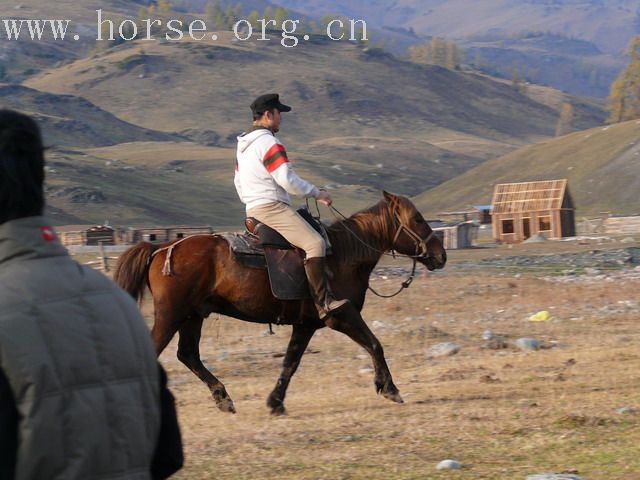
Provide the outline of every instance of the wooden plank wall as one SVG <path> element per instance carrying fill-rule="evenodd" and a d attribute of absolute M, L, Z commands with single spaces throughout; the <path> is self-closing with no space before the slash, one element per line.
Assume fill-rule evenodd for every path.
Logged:
<path fill-rule="evenodd" d="M 71 232 L 63 232 L 59 233 L 59 237 L 62 244 L 66 246 L 85 245 L 86 241 L 85 231 L 73 231 Z"/>
<path fill-rule="evenodd" d="M 622 235 L 629 234 L 627 235 L 640 234 L 640 216 L 631 216 L 627 217 L 608 217 L 604 223 L 604 233 L 611 235 Z"/>

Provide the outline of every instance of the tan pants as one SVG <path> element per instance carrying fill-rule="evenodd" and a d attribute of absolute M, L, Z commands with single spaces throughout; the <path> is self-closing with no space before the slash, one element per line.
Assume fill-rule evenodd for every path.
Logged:
<path fill-rule="evenodd" d="M 322 236 L 317 232 L 299 215 L 289 206 L 280 202 L 271 203 L 260 205 L 247 211 L 247 215 L 256 219 L 280 233 L 283 237 L 293 245 L 305 251 L 306 258 L 325 257 L 325 242 Z"/>

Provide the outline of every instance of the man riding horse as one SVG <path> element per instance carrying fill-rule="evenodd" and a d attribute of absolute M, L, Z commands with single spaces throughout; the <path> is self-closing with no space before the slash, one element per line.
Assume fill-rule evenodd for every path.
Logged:
<path fill-rule="evenodd" d="M 328 206 L 333 202 L 329 193 L 300 178 L 295 172 L 289 160 L 284 146 L 275 135 L 279 131 L 281 122 L 281 113 L 291 111 L 291 107 L 281 103 L 278 94 L 259 95 L 250 106 L 253 114 L 253 126 L 246 132 L 237 137 L 238 143 L 234 182 L 239 197 L 246 206 L 247 216 L 254 218 L 280 233 L 287 241 L 306 252 L 305 269 L 313 300 L 321 320 L 344 307 L 349 300 L 336 300 L 329 288 L 326 275 L 326 264 L 325 260 L 326 246 L 323 237 L 310 226 L 291 206 L 290 195 L 311 197 Z"/>
<path fill-rule="evenodd" d="M 378 203 L 332 224 L 326 231 L 334 252 L 326 261 L 324 240 L 290 206 L 289 193 L 314 198 L 330 206 L 332 197 L 297 176 L 292 169 L 283 146 L 274 135 L 280 128 L 280 113 L 291 109 L 280 102 L 277 94 L 259 96 L 251 105 L 255 121 L 253 128 L 239 137 L 235 182 L 240 197 L 247 207 L 247 213 L 274 229 L 292 243 L 307 252 L 305 266 L 315 307 L 307 300 L 301 302 L 298 316 L 279 323 L 292 324 L 292 332 L 280 375 L 266 402 L 273 415 L 286 414 L 284 401 L 289 384 L 312 337 L 317 330 L 326 327 L 345 334 L 369 353 L 373 362 L 375 390 L 391 401 L 403 402 L 385 359 L 383 347 L 361 316 L 369 284 L 369 277 L 382 256 L 391 250 L 422 264 L 430 270 L 442 269 L 446 262 L 446 253 L 441 241 L 408 198 L 386 192 Z M 244 321 L 264 324 L 280 322 L 284 302 L 274 296 L 266 269 L 245 266 L 235 255 L 226 234 L 194 235 L 159 247 L 149 242 L 139 242 L 121 255 L 114 276 L 117 283 L 140 302 L 147 288 L 153 294 L 154 318 L 152 337 L 159 355 L 178 331 L 179 335 L 177 357 L 207 385 L 219 409 L 228 412 L 235 412 L 235 406 L 224 385 L 202 362 L 199 347 L 204 319 L 214 312 Z M 344 300 L 335 300 L 329 291 L 324 265 L 330 266 L 332 287 Z"/>

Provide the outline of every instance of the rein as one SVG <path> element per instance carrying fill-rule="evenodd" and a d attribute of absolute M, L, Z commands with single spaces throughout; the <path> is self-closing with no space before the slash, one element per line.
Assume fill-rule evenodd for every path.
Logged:
<path fill-rule="evenodd" d="M 414 278 L 416 267 L 417 261 L 414 257 L 413 261 L 413 265 L 412 270 L 409 276 L 401 285 L 398 291 L 392 294 L 388 295 L 381 294 L 377 292 L 369 285 L 366 287 L 377 296 L 383 298 L 391 298 L 396 296 L 402 292 L 402 291 L 410 286 Z"/>
<path fill-rule="evenodd" d="M 410 286 L 415 276 L 415 272 L 417 263 L 417 258 L 421 258 L 429 252 L 426 245 L 436 232 L 432 231 L 426 239 L 423 239 L 410 228 L 403 224 L 398 214 L 394 211 L 394 216 L 398 223 L 398 227 L 392 243 L 392 247 L 397 240 L 400 234 L 404 231 L 416 244 L 416 254 L 412 255 L 398 254 L 393 251 L 390 253 L 378 249 L 368 244 L 364 241 L 354 232 L 343 223 L 340 224 L 346 230 L 359 242 L 366 247 L 382 255 L 390 256 L 395 259 L 398 256 L 411 259 L 413 262 L 412 270 L 408 278 L 401 285 L 398 291 L 390 295 L 384 295 L 376 292 L 369 284 L 367 288 L 378 297 L 385 298 L 390 298 L 394 297 Z M 329 205 L 330 210 L 336 219 L 340 220 L 338 216 L 347 221 L 347 217 L 334 207 Z"/>

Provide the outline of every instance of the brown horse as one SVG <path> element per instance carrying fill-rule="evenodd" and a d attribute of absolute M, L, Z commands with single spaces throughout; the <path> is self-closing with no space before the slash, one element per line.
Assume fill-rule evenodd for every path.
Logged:
<path fill-rule="evenodd" d="M 175 334 L 179 332 L 178 358 L 208 386 L 221 411 L 235 412 L 235 407 L 224 386 L 200 361 L 199 344 L 203 319 L 214 312 L 254 323 L 276 323 L 283 303 L 272 296 L 267 271 L 246 267 L 237 262 L 225 238 L 214 235 L 188 237 L 172 251 L 172 272 L 169 276 L 162 274 L 167 250 L 153 254 L 157 247 L 148 242 L 141 242 L 126 251 L 120 258 L 115 274 L 115 282 L 140 301 L 147 285 L 153 295 L 155 314 L 152 337 L 159 355 Z M 368 327 L 361 316 L 370 275 L 384 252 L 391 250 L 413 257 L 430 270 L 444 268 L 446 254 L 441 242 L 415 207 L 407 198 L 384 192 L 384 199 L 377 204 L 346 219 L 337 221 L 327 229 L 334 253 L 327 259 L 332 275 L 330 284 L 337 297 L 351 300 L 348 307 L 321 322 L 311 300 L 304 301 L 298 321 L 293 321 L 293 331 L 283 363 L 283 369 L 274 389 L 268 397 L 267 404 L 276 415 L 285 413 L 284 400 L 288 385 L 309 342 L 317 329 L 327 326 L 345 334 L 365 349 L 373 359 L 375 387 L 378 393 L 395 402 L 402 403 L 402 399 L 389 371 L 381 344 Z"/>

